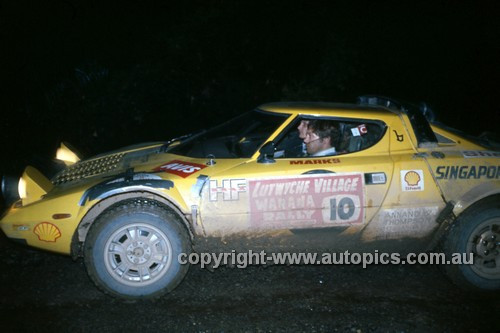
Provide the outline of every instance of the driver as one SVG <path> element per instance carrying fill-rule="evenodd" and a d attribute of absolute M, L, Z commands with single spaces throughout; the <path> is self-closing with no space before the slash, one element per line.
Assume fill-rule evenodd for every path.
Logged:
<path fill-rule="evenodd" d="M 308 120 L 302 119 L 304 120 L 301 120 L 299 125 L 297 128 L 299 137 L 302 141 L 300 145 L 300 150 L 301 148 L 300 155 L 301 156 L 307 156 L 307 152 L 305 143 L 303 141 L 306 137 L 310 121 Z"/>
<path fill-rule="evenodd" d="M 324 120 L 311 120 L 308 125 L 308 129 L 306 135 L 304 139 L 308 156 L 325 156 L 336 155 L 336 151 L 333 144 L 338 141 L 339 135 L 339 131 L 332 121 Z"/>

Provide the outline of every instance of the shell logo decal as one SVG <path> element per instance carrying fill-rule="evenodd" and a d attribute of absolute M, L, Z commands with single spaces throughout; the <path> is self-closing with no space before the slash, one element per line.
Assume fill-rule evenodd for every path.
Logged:
<path fill-rule="evenodd" d="M 37 235 L 39 240 L 41 241 L 50 242 L 56 242 L 57 239 L 61 237 L 61 233 L 59 229 L 53 224 L 46 222 L 41 222 L 43 223 L 39 223 L 34 229 L 33 232 Z"/>
<path fill-rule="evenodd" d="M 409 186 L 417 186 L 420 180 L 420 177 L 418 173 L 414 171 L 410 171 L 408 172 L 407 172 L 404 178 L 404 179 L 408 185 Z"/>
<path fill-rule="evenodd" d="M 414 191 L 424 191 L 424 177 L 423 170 L 401 170 L 401 184 L 403 192 Z"/>

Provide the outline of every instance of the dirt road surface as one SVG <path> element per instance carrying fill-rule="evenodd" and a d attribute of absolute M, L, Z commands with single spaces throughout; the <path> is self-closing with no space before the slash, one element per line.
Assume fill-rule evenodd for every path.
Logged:
<path fill-rule="evenodd" d="M 239 269 L 223 268 L 210 272 L 194 266 L 177 289 L 159 300 L 129 303 L 110 298 L 99 291 L 88 278 L 82 260 L 74 262 L 68 257 L 25 248 L 12 243 L 2 235 L 0 239 L 0 262 L 2 269 L 0 275 L 0 325 L 2 332 L 231 332 L 281 332 L 285 331 L 332 332 L 492 332 L 500 330 L 500 302 L 498 296 L 478 297 L 464 293 L 450 283 L 435 266 L 371 266 L 365 269 L 360 266 L 280 266 Z"/>

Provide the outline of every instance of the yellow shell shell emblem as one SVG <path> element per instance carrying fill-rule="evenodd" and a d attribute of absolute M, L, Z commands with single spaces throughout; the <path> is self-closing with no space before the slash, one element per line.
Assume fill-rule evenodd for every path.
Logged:
<path fill-rule="evenodd" d="M 421 179 L 418 173 L 414 171 L 408 171 L 403 179 L 407 182 L 408 186 L 417 186 Z"/>
<path fill-rule="evenodd" d="M 50 223 L 46 222 L 42 222 L 35 227 L 33 231 L 38 237 L 40 241 L 53 242 L 55 242 L 60 236 L 61 238 L 61 233 L 59 229 L 54 225 Z"/>

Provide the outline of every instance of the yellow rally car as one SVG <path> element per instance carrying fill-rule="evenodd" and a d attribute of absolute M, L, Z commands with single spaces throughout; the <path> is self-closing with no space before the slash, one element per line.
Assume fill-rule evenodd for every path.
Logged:
<path fill-rule="evenodd" d="M 445 265 L 452 280 L 463 286 L 491 290 L 500 288 L 500 152 L 482 146 L 446 127 L 428 122 L 420 111 L 388 99 L 368 96 L 361 98 L 357 104 L 301 103 L 280 103 L 266 104 L 214 128 L 167 142 L 141 145 L 82 160 L 63 144 L 56 157 L 67 164 L 50 180 L 29 165 L 15 185 L 4 180 L 2 187 L 5 197 L 18 193 L 0 221 L 3 232 L 10 238 L 38 248 L 83 258 L 90 277 L 105 293 L 124 298 L 156 297 L 171 290 L 182 280 L 189 267 L 176 260 L 181 253 L 259 249 L 271 251 L 367 251 L 414 252 L 438 249 L 445 253 L 473 253 L 473 265 Z M 298 129 L 319 120 L 328 123 L 335 128 L 328 155 L 308 153 Z"/>

